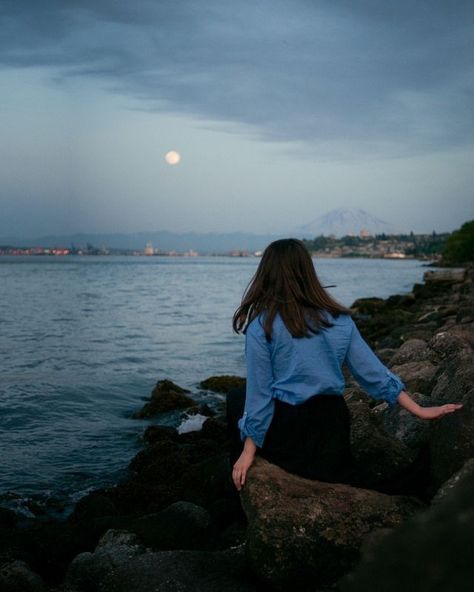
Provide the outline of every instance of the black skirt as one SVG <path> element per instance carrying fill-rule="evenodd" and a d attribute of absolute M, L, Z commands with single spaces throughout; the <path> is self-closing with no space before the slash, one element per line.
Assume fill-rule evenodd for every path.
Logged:
<path fill-rule="evenodd" d="M 257 447 L 257 454 L 287 471 L 307 478 L 324 481 L 349 483 L 353 482 L 354 472 L 350 444 L 350 414 L 344 399 L 341 395 L 317 394 L 301 404 L 293 405 L 275 399 L 274 414 L 262 447 Z M 242 452 L 243 447 L 237 422 L 243 414 L 245 402 L 245 390 L 236 388 L 227 395 L 227 421 L 231 446 L 229 458 L 231 469 Z"/>

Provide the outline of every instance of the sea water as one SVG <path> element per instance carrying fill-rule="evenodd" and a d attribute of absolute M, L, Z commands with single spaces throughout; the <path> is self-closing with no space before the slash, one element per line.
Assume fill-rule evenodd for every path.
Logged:
<path fill-rule="evenodd" d="M 195 257 L 70 257 L 0 257 L 0 505 L 15 508 L 27 514 L 34 510 L 60 513 L 92 488 L 114 484 L 122 476 L 129 461 L 143 444 L 141 436 L 149 421 L 131 419 L 132 413 L 141 407 L 158 380 L 169 379 L 186 388 L 199 400 L 212 404 L 220 395 L 199 392 L 198 383 L 213 374 L 245 374 L 243 338 L 232 331 L 231 318 L 258 264 L 258 258 Z M 328 291 L 343 304 L 350 305 L 356 298 L 409 292 L 415 282 L 421 282 L 426 263 L 414 260 L 351 259 L 317 259 L 315 265 L 323 285 L 337 285 Z M 174 422 L 181 431 L 200 428 L 200 418 L 174 417 L 162 420 Z"/>

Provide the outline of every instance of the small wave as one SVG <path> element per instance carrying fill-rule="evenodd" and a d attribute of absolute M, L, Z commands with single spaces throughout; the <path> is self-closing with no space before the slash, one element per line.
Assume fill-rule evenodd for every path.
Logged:
<path fill-rule="evenodd" d="M 177 432 L 180 434 L 186 433 L 194 431 L 200 431 L 202 428 L 204 422 L 206 421 L 207 417 L 203 415 L 199 414 L 195 414 L 187 417 L 182 422 L 177 428 Z"/>

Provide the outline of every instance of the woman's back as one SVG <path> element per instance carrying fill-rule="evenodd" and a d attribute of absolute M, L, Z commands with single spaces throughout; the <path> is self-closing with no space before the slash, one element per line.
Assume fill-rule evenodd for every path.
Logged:
<path fill-rule="evenodd" d="M 265 338 L 265 333 L 259 316 L 249 324 L 246 333 L 246 349 L 249 378 L 251 382 L 253 373 L 269 373 L 268 359 L 271 363 L 273 397 L 292 404 L 299 404 L 309 397 L 319 393 L 334 394 L 341 394 L 344 388 L 344 378 L 341 369 L 349 347 L 354 323 L 349 315 L 341 314 L 334 318 L 330 313 L 326 312 L 325 317 L 334 325 L 302 338 L 293 338 L 279 315 L 275 317 L 272 328 L 272 340 L 268 343 Z M 252 369 L 252 358 L 256 366 Z M 269 356 L 264 355 L 267 348 Z M 254 356 L 260 350 L 260 355 Z"/>
<path fill-rule="evenodd" d="M 269 343 L 266 339 L 261 317 L 257 317 L 249 324 L 246 333 L 247 381 L 247 392 L 259 391 L 291 404 L 299 404 L 320 393 L 342 395 L 345 385 L 342 369 L 343 363 L 347 363 L 348 368 L 362 387 L 375 399 L 382 399 L 393 405 L 399 393 L 405 386 L 398 376 L 392 373 L 379 359 L 364 340 L 350 315 L 341 313 L 335 317 L 325 310 L 323 315 L 333 326 L 323 327 L 316 333 L 310 333 L 308 337 L 294 338 L 278 314 L 275 318 L 272 328 L 272 337 Z"/>

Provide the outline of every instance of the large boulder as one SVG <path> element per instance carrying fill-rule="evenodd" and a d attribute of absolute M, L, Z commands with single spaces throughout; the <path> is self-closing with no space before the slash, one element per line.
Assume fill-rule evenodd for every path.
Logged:
<path fill-rule="evenodd" d="M 152 552 L 142 547 L 134 536 L 125 531 L 107 531 L 99 543 L 94 553 L 83 553 L 75 558 L 68 571 L 66 581 L 67 590 L 74 592 L 140 592 L 148 591 L 163 592 L 249 592 L 256 592 L 255 585 L 248 576 L 244 550 L 243 546 L 222 551 L 166 551 Z"/>
<path fill-rule="evenodd" d="M 390 366 L 399 366 L 408 362 L 422 362 L 430 359 L 431 355 L 431 351 L 428 347 L 427 342 L 421 339 L 409 339 L 403 343 L 390 359 Z"/>
<path fill-rule="evenodd" d="M 348 402 L 348 406 L 351 416 L 351 447 L 354 465 L 355 484 L 361 487 L 369 488 L 388 493 L 404 493 L 413 489 L 414 470 L 418 453 L 385 431 L 380 415 L 375 409 L 371 410 L 364 400 L 355 400 L 351 398 Z"/>
<path fill-rule="evenodd" d="M 367 592 L 371 591 L 396 592 L 402 590 L 422 592 L 448 591 L 469 592 L 473 589 L 474 575 L 474 563 L 472 559 L 472 550 L 474 546 L 474 473 L 472 471 L 437 504 L 413 517 L 383 538 L 366 554 L 356 570 L 341 581 L 338 588 L 341 592 Z"/>
<path fill-rule="evenodd" d="M 316 589 L 318 585 L 331 584 L 357 562 L 361 545 L 365 537 L 375 528 L 395 526 L 423 506 L 415 497 L 391 496 L 370 490 L 357 488 L 344 484 L 315 481 L 293 475 L 257 456 L 248 472 L 246 482 L 240 493 L 243 507 L 248 519 L 247 542 L 247 551 L 251 568 L 263 582 L 271 585 L 278 590 L 294 589 L 298 584 L 301 589 Z"/>

